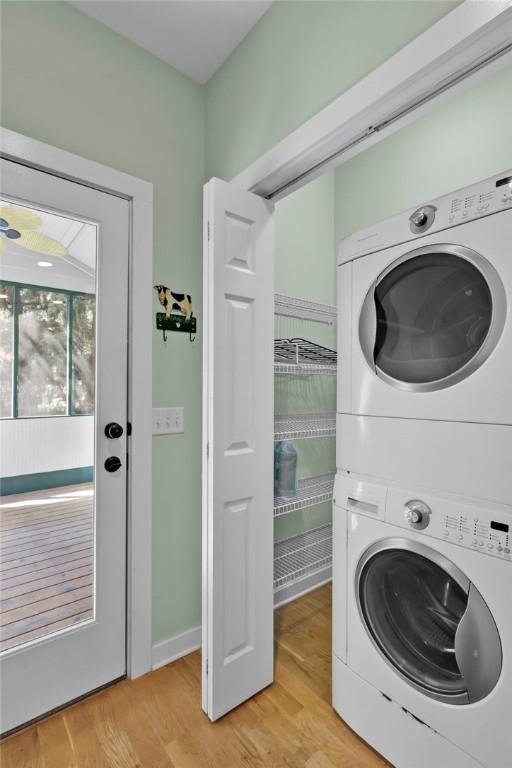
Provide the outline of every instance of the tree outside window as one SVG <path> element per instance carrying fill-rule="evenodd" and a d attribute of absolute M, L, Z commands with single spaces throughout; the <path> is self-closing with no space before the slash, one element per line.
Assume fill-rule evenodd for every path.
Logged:
<path fill-rule="evenodd" d="M 89 414 L 94 412 L 95 380 L 95 296 L 74 295 L 72 302 L 72 385 L 71 407 L 74 414 Z"/>
<path fill-rule="evenodd" d="M 0 284 L 0 417 L 8 417 L 12 415 L 13 374 L 13 290 L 12 286 L 4 285 Z"/>
<path fill-rule="evenodd" d="M 94 413 L 95 377 L 95 296 L 19 284 L 0 285 L 0 307 L 0 417 L 28 417 L 66 415 L 85 415 Z"/>

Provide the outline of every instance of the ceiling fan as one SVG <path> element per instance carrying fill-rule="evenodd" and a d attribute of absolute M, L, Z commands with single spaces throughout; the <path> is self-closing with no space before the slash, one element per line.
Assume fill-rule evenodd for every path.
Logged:
<path fill-rule="evenodd" d="M 56 240 L 36 230 L 42 226 L 43 222 L 40 216 L 31 211 L 13 206 L 0 206 L 0 255 L 4 252 L 6 245 L 6 240 L 34 252 L 47 256 L 60 257 L 66 255 L 67 249 Z"/>

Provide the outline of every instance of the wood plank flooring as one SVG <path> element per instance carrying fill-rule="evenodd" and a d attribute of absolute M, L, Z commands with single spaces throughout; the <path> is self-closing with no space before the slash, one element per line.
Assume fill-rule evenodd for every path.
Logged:
<path fill-rule="evenodd" d="M 262 768 L 392 768 L 342 722 L 331 707 L 331 591 L 329 585 L 276 610 L 276 678 L 274 684 L 213 725 L 202 712 L 200 701 L 200 652 L 194 653 L 136 680 L 120 682 L 5 740 L 0 746 L 1 768 Z"/>
<path fill-rule="evenodd" d="M 93 606 L 93 484 L 76 485 L 0 497 L 0 651 L 10 648 L 91 618 Z"/>

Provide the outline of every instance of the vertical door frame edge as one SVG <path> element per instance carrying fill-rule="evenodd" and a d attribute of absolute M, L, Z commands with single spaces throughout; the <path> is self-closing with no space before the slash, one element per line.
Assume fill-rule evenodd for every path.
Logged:
<path fill-rule="evenodd" d="M 126 199 L 129 203 L 129 306 L 128 329 L 129 338 L 128 387 L 128 419 L 132 425 L 127 482 L 127 538 L 126 655 L 127 677 L 135 678 L 151 670 L 152 646 L 152 528 L 151 521 L 152 499 L 152 468 L 151 461 L 152 439 L 152 376 L 139 375 L 141 371 L 152 371 L 152 345 L 147 341 L 151 339 L 152 323 L 153 218 L 153 184 L 0 126 L 0 157 Z"/>

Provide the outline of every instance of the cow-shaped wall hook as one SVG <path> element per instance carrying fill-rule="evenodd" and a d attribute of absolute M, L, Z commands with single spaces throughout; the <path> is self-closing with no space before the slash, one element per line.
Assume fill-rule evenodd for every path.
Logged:
<path fill-rule="evenodd" d="M 193 334 L 196 332 L 196 320 L 193 316 L 192 301 L 190 294 L 179 293 L 162 284 L 158 284 L 153 286 L 157 293 L 160 304 L 164 307 L 165 313 L 157 313 L 157 328 L 163 330 L 163 340 L 167 341 L 166 330 L 187 331 L 190 335 L 190 341 L 194 340 Z M 184 315 L 182 320 L 179 319 L 179 314 Z"/>
<path fill-rule="evenodd" d="M 191 296 L 187 294 L 178 293 L 163 285 L 155 285 L 154 288 L 157 292 L 159 301 L 165 310 L 166 317 L 169 317 L 173 309 L 179 310 L 184 316 L 185 314 L 187 320 L 190 320 L 192 313 L 192 303 Z"/>

